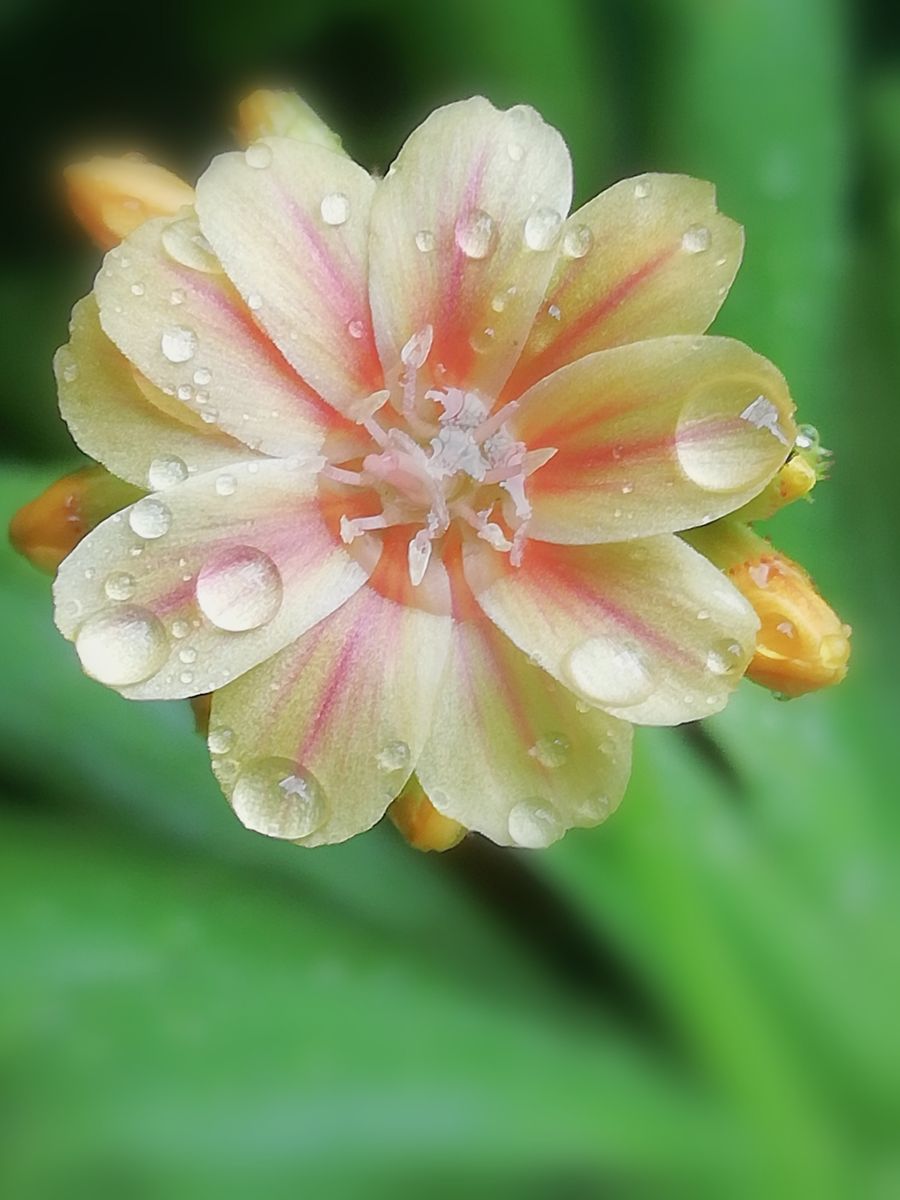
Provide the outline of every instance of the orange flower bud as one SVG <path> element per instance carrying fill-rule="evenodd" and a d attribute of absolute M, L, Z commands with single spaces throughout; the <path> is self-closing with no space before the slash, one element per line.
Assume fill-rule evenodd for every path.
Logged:
<path fill-rule="evenodd" d="M 310 142 L 339 152 L 342 148 L 341 139 L 321 119 L 310 106 L 294 92 L 281 90 L 258 89 L 240 102 L 238 109 L 238 137 L 245 144 L 266 136 L 290 137 L 300 141 Z"/>
<path fill-rule="evenodd" d="M 194 192 L 190 186 L 171 172 L 136 155 L 126 155 L 119 157 L 97 157 L 67 166 L 63 173 L 71 209 L 78 220 L 98 245 L 105 250 L 114 246 L 146 220 L 152 217 L 175 214 L 182 206 L 193 204 Z"/>
<path fill-rule="evenodd" d="M 414 775 L 400 794 L 393 802 L 388 811 L 391 820 L 410 845 L 421 851 L 444 851 L 454 848 L 468 833 L 463 825 L 437 812 Z"/>
<path fill-rule="evenodd" d="M 70 553 L 86 534 L 108 516 L 136 500 L 143 494 L 141 490 L 117 478 L 101 467 L 88 467 L 65 476 L 51 484 L 46 490 L 25 505 L 13 517 L 8 531 L 14 548 L 40 570 L 53 574 L 62 560 Z"/>

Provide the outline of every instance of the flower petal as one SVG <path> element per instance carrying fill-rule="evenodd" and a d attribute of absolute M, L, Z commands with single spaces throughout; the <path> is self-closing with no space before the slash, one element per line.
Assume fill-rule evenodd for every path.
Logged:
<path fill-rule="evenodd" d="M 593 708 L 580 710 L 573 695 L 532 663 L 476 609 L 469 619 L 454 621 L 450 654 L 435 708 L 431 735 L 416 766 L 416 774 L 437 810 L 500 844 L 535 848 L 549 845 L 572 826 L 595 826 L 618 807 L 630 769 L 631 726 Z"/>
<path fill-rule="evenodd" d="M 614 541 L 695 527 L 736 509 L 757 494 L 783 463 L 794 441 L 793 405 L 783 378 L 774 366 L 739 342 L 715 337 L 670 337 L 594 353 L 559 370 L 526 393 L 509 425 L 530 448 L 554 447 L 559 452 L 529 479 L 528 498 L 534 510 L 528 536 L 563 543 Z"/>
<path fill-rule="evenodd" d="M 209 740 L 215 772 L 242 822 L 260 833 L 302 841 L 309 846 L 342 841 L 372 826 L 407 782 L 426 739 L 448 647 L 451 617 L 391 601 L 372 586 L 364 586 L 345 604 L 271 659 L 214 695 Z"/>
<path fill-rule="evenodd" d="M 171 399 L 252 448 L 282 456 L 318 449 L 328 432 L 343 422 L 313 391 L 300 380 L 259 327 L 203 239 L 193 215 L 174 220 L 158 219 L 146 222 L 107 256 L 95 284 L 103 331 L 138 369 Z"/>
<path fill-rule="evenodd" d="M 143 488 L 157 486 L 166 471 L 174 483 L 192 474 L 254 458 L 247 447 L 199 420 L 194 414 L 153 387 L 147 380 L 137 380 L 134 369 L 101 330 L 95 297 L 87 296 L 74 307 L 70 325 L 70 342 L 58 351 L 53 362 L 59 390 L 60 411 L 80 449 L 122 478 Z M 184 419 L 170 413 L 180 408 Z"/>
<path fill-rule="evenodd" d="M 397 370 L 401 349 L 410 337 L 430 325 L 434 336 L 429 359 L 435 384 L 463 386 L 495 396 L 515 362 L 551 275 L 556 247 L 571 198 L 571 164 L 563 138 L 525 105 L 501 113 L 481 97 L 436 110 L 410 137 L 377 192 L 372 211 L 370 291 L 379 350 L 387 373 Z"/>
<path fill-rule="evenodd" d="M 740 264 L 743 247 L 743 228 L 716 211 L 714 185 L 685 176 L 650 174 L 616 183 L 570 217 L 562 239 L 562 250 L 543 308 L 505 391 L 505 398 L 513 398 L 556 369 L 591 352 L 623 344 L 671 334 L 703 333 L 719 311 Z"/>
<path fill-rule="evenodd" d="M 750 605 L 713 565 L 675 536 L 664 536 L 626 544 L 574 547 L 528 541 L 521 568 L 512 568 L 507 559 L 472 541 L 465 553 L 465 572 L 482 609 L 528 655 L 587 702 L 636 724 L 676 724 L 718 712 L 742 675 L 753 652 L 758 621 Z"/>
<path fill-rule="evenodd" d="M 203 231 L 257 321 L 295 370 L 338 411 L 351 412 L 353 403 L 384 387 L 372 331 L 367 292 L 367 252 L 370 207 L 375 185 L 370 175 L 346 156 L 323 146 L 274 136 L 252 144 L 245 153 L 233 152 L 216 157 L 197 185 L 197 209 Z"/>
<path fill-rule="evenodd" d="M 338 540 L 322 516 L 313 471 L 286 460 L 267 459 L 212 471 L 140 500 L 96 528 L 61 565 L 55 587 L 57 624 L 65 636 L 74 641 L 86 672 L 132 698 L 172 698 L 193 695 L 220 687 L 273 654 L 331 612 L 361 586 L 369 574 Z"/>

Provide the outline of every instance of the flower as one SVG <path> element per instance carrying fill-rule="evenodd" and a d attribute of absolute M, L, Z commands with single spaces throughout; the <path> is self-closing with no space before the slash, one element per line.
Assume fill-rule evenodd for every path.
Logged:
<path fill-rule="evenodd" d="M 712 185 L 681 176 L 646 175 L 616 184 L 570 217 L 571 167 L 564 140 L 527 106 L 501 112 L 480 97 L 437 110 L 412 134 L 384 179 L 377 180 L 320 138 L 269 136 L 215 159 L 197 184 L 194 206 L 143 223 L 107 254 L 92 294 L 74 308 L 70 342 L 55 359 L 62 412 L 82 450 L 149 494 L 101 523 L 61 564 L 55 587 L 58 624 L 90 675 L 136 700 L 213 694 L 208 740 L 214 770 L 237 815 L 251 830 L 312 845 L 341 841 L 374 824 L 402 792 L 395 816 L 401 827 L 445 817 L 448 845 L 461 825 L 503 844 L 542 848 L 572 826 L 596 825 L 617 807 L 627 781 L 633 724 L 676 724 L 720 710 L 754 653 L 758 620 L 750 604 L 713 564 L 675 534 L 745 506 L 777 473 L 794 441 L 793 406 L 779 371 L 737 341 L 704 335 L 735 275 L 743 249 L 741 228 L 716 211 Z"/>

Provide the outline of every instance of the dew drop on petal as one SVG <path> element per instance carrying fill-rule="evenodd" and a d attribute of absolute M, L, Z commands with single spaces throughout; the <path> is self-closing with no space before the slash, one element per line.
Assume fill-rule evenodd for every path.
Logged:
<path fill-rule="evenodd" d="M 117 571 L 110 574 L 105 581 L 104 590 L 107 597 L 114 601 L 126 601 L 132 598 L 135 592 L 136 584 L 134 577 L 127 572 Z"/>
<path fill-rule="evenodd" d="M 362 320 L 354 319 L 349 322 L 347 326 L 348 332 L 352 338 L 359 340 L 364 336 L 365 330 L 365 326 Z"/>
<path fill-rule="evenodd" d="M 177 364 L 189 361 L 195 354 L 197 347 L 197 336 L 192 330 L 182 326 L 172 326 L 163 331 L 160 344 L 163 355 L 169 362 Z"/>
<path fill-rule="evenodd" d="M 261 295 L 257 293 L 250 293 L 247 297 L 247 306 L 253 311 L 257 311 L 261 309 L 263 304 L 263 300 Z"/>
<path fill-rule="evenodd" d="M 79 374 L 79 370 L 77 364 L 74 362 L 69 362 L 64 368 L 62 373 L 64 381 L 70 383 L 77 381 Z"/>
<path fill-rule="evenodd" d="M 234 475 L 226 473 L 217 476 L 214 486 L 218 496 L 227 497 L 233 495 L 237 489 L 237 481 Z"/>
<path fill-rule="evenodd" d="M 394 772 L 408 769 L 411 762 L 411 753 L 409 745 L 401 740 L 395 740 L 387 743 L 378 753 L 376 757 L 377 766 L 382 772 Z"/>
<path fill-rule="evenodd" d="M 412 335 L 403 346 L 400 353 L 401 362 L 406 366 L 416 370 L 423 366 L 430 352 L 433 341 L 433 326 L 429 324 Z"/>
<path fill-rule="evenodd" d="M 711 244 L 711 234 L 708 227 L 697 224 L 689 227 L 682 236 L 681 244 L 683 249 L 689 253 L 698 253 L 707 251 Z"/>
<path fill-rule="evenodd" d="M 225 755 L 232 749 L 235 739 L 234 731 L 226 726 L 218 726 L 210 729 L 207 741 L 209 751 L 213 755 Z"/>
<path fill-rule="evenodd" d="M 198 574 L 196 585 L 197 602 L 204 615 L 220 629 L 237 632 L 259 628 L 272 619 L 280 608 L 283 596 L 283 586 L 280 573 L 275 563 L 263 552 L 247 545 L 221 549 L 209 559 Z"/>
<path fill-rule="evenodd" d="M 175 221 L 164 228 L 161 235 L 162 246 L 170 258 L 181 265 L 206 274 L 221 274 L 221 265 L 207 240 L 198 230 L 196 220 L 190 217 Z M 181 304 L 186 297 L 182 289 L 176 289 L 170 295 L 170 303 Z"/>
<path fill-rule="evenodd" d="M 155 491 L 164 489 L 184 481 L 188 476 L 188 467 L 182 459 L 173 455 L 163 455 L 151 461 L 148 471 L 148 480 L 150 488 Z"/>
<path fill-rule="evenodd" d="M 132 294 L 138 297 L 145 295 L 145 287 L 143 283 L 137 282 L 132 284 L 130 289 Z"/>
<path fill-rule="evenodd" d="M 87 674 L 103 683 L 114 686 L 128 686 L 143 682 L 160 669 L 168 655 L 169 644 L 163 626 L 151 611 L 135 606 L 128 606 L 99 613 L 88 619 L 80 628 L 75 639 L 75 647 L 82 665 Z"/>
<path fill-rule="evenodd" d="M 563 669 L 570 684 L 586 698 L 599 704 L 626 707 L 639 703 L 648 697 L 653 689 L 653 681 L 636 650 L 611 638 L 588 638 L 574 647 L 566 658 Z"/>
<path fill-rule="evenodd" d="M 551 733 L 540 738 L 530 749 L 528 753 L 542 766 L 549 769 L 553 769 L 563 766 L 568 759 L 571 749 L 571 742 L 561 733 Z"/>
<path fill-rule="evenodd" d="M 492 217 L 484 211 L 476 208 L 461 216 L 456 224 L 455 231 L 456 244 L 465 256 L 474 260 L 484 259 L 490 255 L 494 248 L 497 238 L 495 223 Z"/>
<path fill-rule="evenodd" d="M 193 372 L 193 382 L 197 385 L 202 387 L 207 385 L 211 382 L 212 376 L 210 371 L 205 368 L 199 368 Z"/>
<path fill-rule="evenodd" d="M 527 218 L 524 227 L 524 242 L 527 248 L 537 252 L 549 251 L 557 242 L 561 228 L 563 219 L 560 213 L 554 209 L 545 206 L 537 209 Z"/>
<path fill-rule="evenodd" d="M 195 662 L 198 656 L 197 650 L 193 647 L 185 646 L 178 651 L 178 657 L 181 662 L 188 664 Z"/>
<path fill-rule="evenodd" d="M 651 193 L 652 188 L 648 179 L 639 179 L 634 186 L 634 196 L 638 199 L 646 199 Z"/>
<path fill-rule="evenodd" d="M 737 641 L 729 638 L 725 638 L 715 643 L 708 652 L 706 663 L 708 670 L 716 675 L 723 676 L 733 675 L 740 672 L 744 664 L 745 657 L 743 649 Z"/>
<path fill-rule="evenodd" d="M 323 197 L 320 206 L 320 213 L 323 221 L 330 226 L 341 226 L 348 220 L 350 213 L 350 203 L 348 197 L 342 192 L 332 192 Z"/>
<path fill-rule="evenodd" d="M 172 636 L 177 639 L 182 639 L 188 636 L 191 628 L 188 622 L 182 619 L 178 619 L 173 622 L 171 629 Z"/>
<path fill-rule="evenodd" d="M 270 166 L 272 161 L 273 156 L 271 147 L 263 141 L 251 143 L 244 152 L 244 158 L 247 165 L 255 169 L 264 169 Z"/>
<path fill-rule="evenodd" d="M 593 244 L 593 234 L 587 225 L 577 224 L 568 227 L 564 235 L 562 248 L 564 255 L 570 258 L 577 259 L 584 257 L 590 250 Z"/>
<path fill-rule="evenodd" d="M 419 251 L 423 253 L 431 253 L 435 248 L 436 241 L 434 234 L 428 230 L 420 230 L 415 235 L 415 243 Z"/>
<path fill-rule="evenodd" d="M 240 774 L 231 797 L 231 803 L 236 814 L 246 827 L 267 836 L 288 839 L 301 839 L 308 836 L 322 825 L 327 815 L 327 807 L 322 787 L 312 774 L 290 759 L 275 757 L 252 760 Z"/>
<path fill-rule="evenodd" d="M 564 824 L 556 808 L 548 801 L 537 799 L 527 799 L 516 804 L 510 812 L 508 820 L 508 829 L 511 838 L 516 845 L 526 848 L 539 849 L 547 847 L 560 836 L 564 830 Z"/>
<path fill-rule="evenodd" d="M 579 820 L 586 824 L 596 824 L 604 820 L 610 814 L 611 806 L 610 796 L 603 794 L 599 794 L 582 801 L 577 807 L 576 813 Z"/>
<path fill-rule="evenodd" d="M 507 152 L 510 159 L 514 162 L 520 162 L 524 156 L 525 150 L 522 144 L 517 142 L 510 142 L 507 146 Z"/>
<path fill-rule="evenodd" d="M 167 506 L 160 500 L 152 496 L 148 496 L 138 501 L 130 510 L 128 516 L 129 525 L 133 532 L 143 539 L 150 540 L 162 537 L 167 533 L 171 525 L 171 513 Z"/>

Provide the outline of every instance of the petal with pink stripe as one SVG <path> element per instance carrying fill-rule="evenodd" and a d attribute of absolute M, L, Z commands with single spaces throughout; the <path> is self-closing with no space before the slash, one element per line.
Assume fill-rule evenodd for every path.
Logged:
<path fill-rule="evenodd" d="M 427 737 L 446 656 L 450 629 L 450 616 L 399 604 L 367 584 L 341 607 L 281 652 L 214 695 L 209 740 L 213 767 L 238 816 L 249 827 L 267 835 L 295 840 L 311 846 L 342 841 L 374 825 L 408 780 Z"/>
<path fill-rule="evenodd" d="M 312 143 L 274 137 L 252 144 L 245 153 L 226 153 L 215 159 L 198 183 L 196 205 L 202 229 L 257 322 L 299 374 L 337 410 L 350 414 L 360 400 L 383 388 L 383 377 L 375 346 L 369 309 L 367 253 L 370 209 L 375 184 L 369 174 L 343 154 Z"/>
<path fill-rule="evenodd" d="M 584 701 L 637 724 L 676 724 L 710 715 L 722 708 L 742 675 L 753 652 L 758 621 L 750 605 L 713 565 L 675 536 L 664 536 L 631 543 L 574 547 L 528 541 L 520 568 L 471 539 L 465 554 L 465 573 L 483 611 L 525 652 Z"/>
<path fill-rule="evenodd" d="M 734 340 L 711 337 L 671 337 L 633 344 L 589 355 L 552 374 L 525 394 L 509 426 L 531 449 L 554 448 L 558 453 L 528 479 L 528 499 L 533 509 L 528 536 L 549 541 L 576 544 L 623 540 L 696 527 L 732 511 L 756 495 L 783 463 L 794 441 L 793 404 L 783 377 L 771 363 Z"/>
<path fill-rule="evenodd" d="M 323 518 L 313 470 L 290 460 L 263 459 L 212 471 L 146 497 L 108 519 L 84 539 L 60 567 L 55 588 L 57 626 L 74 644 L 86 672 L 132 699 L 173 698 L 204 693 L 225 685 L 303 634 L 360 588 L 378 559 L 373 552 L 369 569 L 361 565 L 362 539 L 354 544 L 354 559 Z"/>
<path fill-rule="evenodd" d="M 650 174 L 618 182 L 570 217 L 561 240 L 561 252 L 544 303 L 504 394 L 507 399 L 518 395 L 560 367 L 599 349 L 666 335 L 705 332 L 723 302 L 739 267 L 743 249 L 742 227 L 717 211 L 712 184 L 680 175 Z"/>
<path fill-rule="evenodd" d="M 254 319 L 254 315 L 225 275 L 192 216 L 147 221 L 106 257 L 95 284 L 102 329 L 134 366 L 175 404 L 254 449 L 282 457 L 319 448 L 330 431 L 353 430 L 296 374 Z"/>
<path fill-rule="evenodd" d="M 538 848 L 552 843 L 573 826 L 595 826 L 615 810 L 623 794 L 630 769 L 631 726 L 594 708 L 579 706 L 573 694 L 538 668 L 475 608 L 475 613 L 454 622 L 450 653 L 434 711 L 431 734 L 415 770 L 432 803 L 440 812 L 499 844 Z"/>
<path fill-rule="evenodd" d="M 410 136 L 377 192 L 372 211 L 370 291 L 378 346 L 387 374 L 397 371 L 407 339 L 430 327 L 433 336 L 427 366 L 434 386 L 461 386 L 496 396 L 519 354 L 552 273 L 556 252 L 571 199 L 571 164 L 563 138 L 525 105 L 501 113 L 482 97 L 438 109 Z"/>
<path fill-rule="evenodd" d="M 217 467 L 243 462 L 255 456 L 247 447 L 199 420 L 182 405 L 173 402 L 145 379 L 138 380 L 135 370 L 101 330 L 95 297 L 87 296 L 73 308 L 69 343 L 58 351 L 54 361 L 61 413 L 80 449 L 120 477 L 143 488 L 161 487 L 164 479 L 172 483 Z"/>

